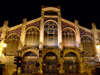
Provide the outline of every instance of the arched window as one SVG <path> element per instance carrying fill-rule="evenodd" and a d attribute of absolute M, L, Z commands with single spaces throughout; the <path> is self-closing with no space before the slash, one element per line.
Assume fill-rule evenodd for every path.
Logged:
<path fill-rule="evenodd" d="M 31 45 L 38 46 L 39 44 L 39 30 L 35 28 L 31 28 L 26 31 L 26 32 L 25 45 Z"/>
<path fill-rule="evenodd" d="M 49 22 L 45 23 L 44 28 L 44 46 L 57 46 L 58 44 L 58 27 L 56 23 L 52 21 L 47 21 Z"/>
<path fill-rule="evenodd" d="M 90 56 L 94 55 L 94 51 L 93 42 L 91 38 L 87 36 L 85 36 L 81 38 L 81 42 L 83 46 L 83 49 L 85 53 L 84 52 L 84 56 Z"/>
<path fill-rule="evenodd" d="M 20 39 L 17 35 L 12 35 L 8 37 L 7 42 L 6 55 L 15 55 L 17 51 L 18 47 L 18 46 Z"/>
<path fill-rule="evenodd" d="M 64 29 L 62 33 L 62 42 L 64 47 L 71 46 L 75 46 L 76 44 L 75 34 L 73 30 L 69 29 Z"/>

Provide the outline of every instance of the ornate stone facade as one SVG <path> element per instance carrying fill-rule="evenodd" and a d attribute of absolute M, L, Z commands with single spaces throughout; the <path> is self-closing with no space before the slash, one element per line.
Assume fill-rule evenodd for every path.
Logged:
<path fill-rule="evenodd" d="M 3 26 L 1 27 L 0 28 L 0 62 L 2 62 L 2 64 L 5 64 L 5 75 L 12 75 L 16 69 L 16 67 L 14 64 L 14 54 L 15 56 L 17 52 L 9 55 L 8 56 L 6 52 L 9 52 L 10 54 L 10 49 L 15 50 L 20 52 L 20 56 L 22 57 L 22 63 L 21 67 L 19 67 L 18 72 L 21 73 L 28 73 L 37 72 L 42 74 L 45 73 L 57 73 L 61 74 L 70 73 L 81 73 L 88 72 L 90 75 L 90 71 L 95 68 L 95 55 L 97 54 L 96 43 L 97 43 L 100 36 L 100 32 L 93 23 L 92 26 L 92 30 L 91 30 L 80 25 L 79 25 L 77 20 L 76 19 L 74 24 L 73 22 L 61 18 L 61 13 L 60 8 L 52 7 L 43 7 L 41 13 L 41 17 L 30 21 L 27 21 L 27 18 L 23 19 L 23 23 L 12 27 L 8 27 L 8 21 L 5 21 Z M 18 39 L 9 38 L 9 41 L 8 38 L 9 37 L 13 35 L 15 35 L 19 37 L 20 39 L 19 41 L 15 41 Z M 5 39 L 8 46 L 10 46 L 13 48 L 4 48 L 3 45 L 5 43 Z M 36 63 L 39 62 L 40 65 L 38 69 L 36 66 Z M 94 53 L 95 54 L 89 54 L 92 50 Z M 60 67 L 57 66 L 57 64 L 60 64 Z M 8 68 L 8 67 L 10 67 L 9 71 Z M 16 47 L 15 45 L 14 43 L 16 43 Z M 43 13 L 47 12 L 46 13 L 46 14 Z M 30 30 L 30 31 L 27 30 L 31 29 Z M 89 72 L 88 70 L 89 68 Z"/>

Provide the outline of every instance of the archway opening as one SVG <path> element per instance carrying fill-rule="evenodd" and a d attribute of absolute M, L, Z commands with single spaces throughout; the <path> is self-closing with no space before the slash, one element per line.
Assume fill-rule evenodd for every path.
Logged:
<path fill-rule="evenodd" d="M 71 52 L 67 54 L 64 56 L 64 67 L 65 73 L 78 73 L 78 59 L 75 53 Z"/>
<path fill-rule="evenodd" d="M 56 66 L 58 62 L 58 58 L 56 54 L 52 52 L 50 52 L 46 54 L 43 59 L 43 73 L 58 73 L 57 66 Z"/>
<path fill-rule="evenodd" d="M 37 69 L 36 64 L 38 57 L 35 53 L 31 52 L 26 52 L 28 53 L 25 53 L 22 60 L 23 60 L 22 63 L 22 73 L 28 73 L 37 72 L 38 71 L 38 67 Z"/>

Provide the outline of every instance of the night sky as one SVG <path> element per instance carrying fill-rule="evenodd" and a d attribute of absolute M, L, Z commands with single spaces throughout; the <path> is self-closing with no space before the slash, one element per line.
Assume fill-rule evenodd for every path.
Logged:
<path fill-rule="evenodd" d="M 70 21 L 74 22 L 75 18 L 76 19 L 78 20 L 80 25 L 90 29 L 92 28 L 91 23 L 93 23 L 91 22 L 96 23 L 98 29 L 100 29 L 100 4 L 99 0 L 98 1 L 96 0 L 91 1 L 93 0 L 0 0 L 0 28 L 3 24 L 5 19 L 6 20 L 9 20 L 9 25 L 7 26 L 11 27 L 19 24 L 22 23 L 23 18 L 27 18 L 28 21 L 31 20 L 35 19 L 41 16 L 41 5 L 48 6 L 53 6 L 55 7 L 59 5 L 61 6 L 61 14 L 62 18 L 66 19 Z"/>

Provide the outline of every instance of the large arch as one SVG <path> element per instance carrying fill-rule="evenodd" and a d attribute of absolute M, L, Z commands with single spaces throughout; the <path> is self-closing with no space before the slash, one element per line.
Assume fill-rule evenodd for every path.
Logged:
<path fill-rule="evenodd" d="M 42 57 L 43 63 L 43 67 L 42 65 L 43 69 L 43 73 L 58 73 L 59 71 L 58 69 L 57 71 L 57 66 L 56 66 L 60 59 L 59 53 L 61 53 L 59 51 L 55 50 L 48 50 L 50 49 L 43 51 Z"/>
<path fill-rule="evenodd" d="M 13 33 L 9 35 L 8 35 L 6 40 L 7 46 L 4 50 L 4 52 L 3 50 L 4 54 L 9 55 L 13 55 L 17 54 L 17 50 L 19 46 L 20 40 L 20 36 L 18 35 L 19 34 Z"/>
<path fill-rule="evenodd" d="M 25 40 L 25 45 L 31 45 L 38 46 L 39 44 L 40 32 L 40 31 L 37 27 L 33 26 L 30 27 L 26 29 Z"/>
<path fill-rule="evenodd" d="M 66 54 L 73 53 L 75 54 L 78 61 L 75 63 L 78 63 L 77 66 L 78 67 L 77 72 L 80 73 L 80 62 L 81 58 L 80 51 L 78 50 L 69 49 L 65 49 L 64 53 L 63 54 L 63 58 L 64 58 Z M 65 60 L 64 61 L 65 63 Z M 73 65 L 73 64 L 72 63 L 72 65 Z"/>
<path fill-rule="evenodd" d="M 36 66 L 36 64 L 39 58 L 38 52 L 34 51 L 36 50 L 29 49 L 29 50 L 22 52 L 22 63 L 21 72 L 23 73 L 27 73 L 38 72 L 38 70 Z"/>
<path fill-rule="evenodd" d="M 58 58 L 59 61 L 60 59 L 60 52 L 57 48 L 51 49 L 53 50 L 49 49 L 49 47 L 47 48 L 46 49 L 42 51 L 42 61 L 43 59 L 43 58 L 47 53 L 52 52 L 56 54 Z"/>
<path fill-rule="evenodd" d="M 75 30 L 69 27 L 67 27 L 63 29 L 62 32 L 62 41 L 63 47 L 72 46 L 74 46 L 75 48 L 76 44 L 76 34 Z"/>
<path fill-rule="evenodd" d="M 48 10 L 56 11 L 56 12 L 60 11 L 60 9 L 53 7 L 48 7 L 41 9 L 44 11 L 50 11 Z"/>
<path fill-rule="evenodd" d="M 47 20 L 44 24 L 43 28 L 44 26 L 44 46 L 58 46 L 58 24 L 53 20 Z"/>
<path fill-rule="evenodd" d="M 83 48 L 84 52 L 85 52 L 83 56 L 87 57 L 90 56 L 94 56 L 95 54 L 95 47 L 94 42 L 92 37 L 88 35 L 84 35 L 81 37 L 81 41 Z"/>

